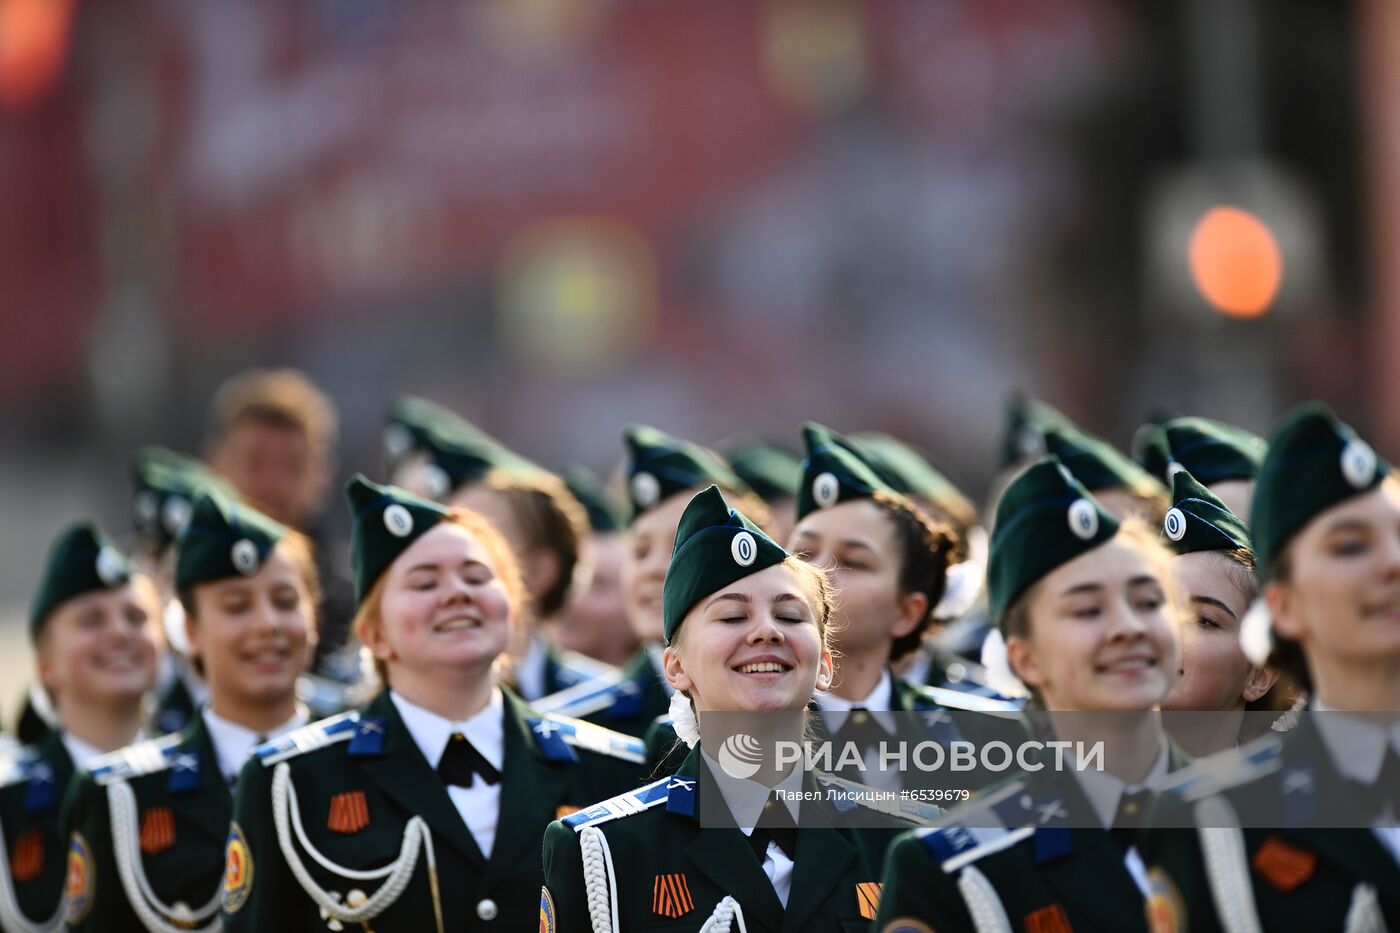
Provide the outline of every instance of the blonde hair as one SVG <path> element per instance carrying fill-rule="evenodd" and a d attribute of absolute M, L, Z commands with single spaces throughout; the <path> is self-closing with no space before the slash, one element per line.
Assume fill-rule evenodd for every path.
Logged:
<path fill-rule="evenodd" d="M 246 420 L 259 420 L 301 430 L 313 446 L 334 446 L 338 432 L 338 419 L 335 407 L 327 395 L 302 372 L 293 368 L 273 369 L 254 368 L 242 372 L 225 381 L 216 392 L 210 406 L 208 428 L 211 441 L 221 438 L 235 425 Z"/>
<path fill-rule="evenodd" d="M 507 541 L 484 517 L 462 508 L 452 507 L 440 523 L 460 526 L 486 550 L 494 571 L 504 587 L 512 619 L 517 617 L 525 597 L 523 584 L 517 562 Z M 352 630 L 361 643 L 366 643 L 366 634 L 382 626 L 382 606 L 388 571 L 387 566 L 361 600 L 352 622 Z M 381 683 L 387 685 L 389 681 L 387 664 L 377 656 L 374 660 L 374 669 Z"/>

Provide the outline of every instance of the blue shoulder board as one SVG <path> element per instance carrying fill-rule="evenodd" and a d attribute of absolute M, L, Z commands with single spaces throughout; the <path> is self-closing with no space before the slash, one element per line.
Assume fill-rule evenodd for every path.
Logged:
<path fill-rule="evenodd" d="M 642 740 L 590 723 L 554 714 L 548 714 L 538 717 L 527 717 L 526 721 L 533 733 L 542 752 L 551 761 L 575 761 L 579 758 L 573 749 L 579 748 L 640 764 L 645 762 L 645 747 Z"/>
<path fill-rule="evenodd" d="M 1177 797 L 1189 803 L 1219 794 L 1233 787 L 1250 782 L 1278 770 L 1282 764 L 1282 737 L 1277 734 L 1268 734 L 1237 748 L 1226 750 L 1195 761 L 1186 767 L 1166 776 L 1158 787 L 1159 793 Z"/>
<path fill-rule="evenodd" d="M 918 832 L 919 840 L 939 862 L 946 873 L 952 873 L 985 856 L 1010 847 L 1036 833 L 1038 827 L 1062 822 L 1066 814 L 1059 800 L 1037 800 L 1020 780 L 990 790 L 949 812 L 938 825 Z"/>
<path fill-rule="evenodd" d="M 539 712 L 577 718 L 608 710 L 619 716 L 624 715 L 627 709 L 633 706 L 640 710 L 641 687 L 637 682 L 623 677 L 620 671 L 613 670 L 604 676 L 594 678 L 531 703 L 531 707 Z"/>
<path fill-rule="evenodd" d="M 302 727 L 257 747 L 253 753 L 264 766 L 270 766 L 310 751 L 352 739 L 356 736 L 360 713 L 352 711 Z"/>
<path fill-rule="evenodd" d="M 841 778 L 819 770 L 815 775 L 815 780 L 826 797 L 839 813 L 847 813 L 859 807 L 903 819 L 919 825 L 926 825 L 946 815 L 946 810 L 930 803 L 919 801 L 901 792 L 877 789 L 861 783 Z"/>
<path fill-rule="evenodd" d="M 134 744 L 102 756 L 95 760 L 87 771 L 95 781 L 103 786 L 142 775 L 163 771 L 171 767 L 182 739 L 177 733 Z"/>
<path fill-rule="evenodd" d="M 670 790 L 676 782 L 673 777 L 668 777 L 577 811 L 563 818 L 562 822 L 576 831 L 635 814 L 667 802 Z"/>

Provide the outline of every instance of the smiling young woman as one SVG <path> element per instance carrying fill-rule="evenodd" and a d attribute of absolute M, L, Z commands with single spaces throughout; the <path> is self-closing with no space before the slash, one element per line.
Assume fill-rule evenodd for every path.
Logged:
<path fill-rule="evenodd" d="M 1152 784 L 1186 761 L 1161 730 L 1158 707 L 1175 682 L 1178 669 L 1174 599 L 1168 573 L 1169 554 L 1146 525 L 1134 519 L 1121 523 L 1052 457 L 1033 464 L 1010 483 L 998 506 L 989 566 L 990 609 L 1004 635 L 1011 668 L 1030 691 L 1041 738 L 1104 747 L 1101 769 L 1056 768 L 1050 759 L 990 787 L 931 832 L 901 837 L 889 853 L 877 929 L 893 929 L 982 930 L 975 918 L 993 914 L 1027 918 L 1026 929 L 1146 930 L 1143 908 L 1148 878 L 1136 850 L 1136 834 Z M 1058 823 L 1051 834 L 1041 831 L 1047 819 Z"/>
<path fill-rule="evenodd" d="M 309 542 L 301 535 L 219 494 L 206 494 L 195 502 L 187 528 L 178 542 L 172 583 L 183 605 L 192 657 L 200 662 L 210 702 L 174 737 L 135 745 L 98 760 L 69 793 L 68 810 L 75 852 L 91 853 L 83 873 L 93 895 L 69 906 L 70 929 L 133 931 L 216 927 L 225 838 L 232 813 L 232 785 L 255 746 L 306 724 L 307 715 L 296 702 L 297 678 L 309 664 L 315 647 L 317 576 Z"/>
<path fill-rule="evenodd" d="M 29 626 L 38 678 L 55 702 L 58 726 L 11 761 L 6 780 L 0 786 L 0 823 L 5 849 L 0 867 L 0 928 L 53 930 L 62 926 L 65 880 L 75 877 L 66 870 L 67 835 L 60 821 L 60 805 L 75 773 L 106 752 L 130 743 L 141 732 L 144 699 L 154 683 L 157 651 L 151 635 L 159 603 L 153 583 L 138 574 L 101 530 L 86 522 L 69 527 L 55 542 L 31 606 Z M 69 894 L 90 897 L 91 889 L 80 883 Z"/>
<path fill-rule="evenodd" d="M 1155 930 L 1234 928 L 1292 930 L 1400 928 L 1400 846 L 1394 816 L 1400 809 L 1400 578 L 1400 486 L 1389 464 L 1326 407 L 1312 402 L 1289 413 L 1271 438 L 1254 493 L 1251 526 L 1269 616 L 1274 634 L 1302 653 L 1313 699 L 1293 729 L 1202 760 L 1182 776 L 1182 791 L 1165 796 L 1143 850 L 1153 869 Z M 1252 643 L 1246 619 L 1246 648 Z"/>
<path fill-rule="evenodd" d="M 830 684 L 833 662 L 826 640 L 831 610 L 831 590 L 823 572 L 790 556 L 741 513 L 729 509 L 717 487 L 712 487 L 691 499 L 681 517 L 663 595 L 664 671 L 676 694 L 677 731 L 692 749 L 674 776 L 552 824 L 545 837 L 546 886 L 541 897 L 540 931 L 648 930 L 680 919 L 686 929 L 785 929 L 834 933 L 855 928 L 871 918 L 876 876 L 891 831 L 830 828 L 836 813 L 827 802 L 798 797 L 815 789 L 814 779 L 795 766 L 783 771 L 766 764 L 742 780 L 725 770 L 699 733 L 707 716 L 725 712 L 764 712 L 774 740 L 801 741 L 812 693 Z M 826 826 L 802 826 L 819 814 Z"/>
<path fill-rule="evenodd" d="M 362 711 L 314 724 L 261 747 L 241 773 L 227 849 L 222 921 L 228 930 L 321 930 L 328 924 L 365 924 L 379 931 L 464 929 L 479 921 L 509 929 L 527 929 L 535 922 L 541 876 L 537 845 L 546 825 L 560 813 L 634 784 L 643 758 L 640 743 L 585 723 L 537 714 L 497 682 L 494 669 L 508 643 L 524 595 L 510 546 L 483 518 L 356 477 L 347 490 L 353 516 L 352 555 L 360 604 L 354 627 L 377 665 L 385 689 Z"/>

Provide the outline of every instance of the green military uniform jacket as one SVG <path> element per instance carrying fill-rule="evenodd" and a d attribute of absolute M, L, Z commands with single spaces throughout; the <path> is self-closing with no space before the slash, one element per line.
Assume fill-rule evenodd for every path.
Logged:
<path fill-rule="evenodd" d="M 1400 931 L 1400 864 L 1369 828 L 1335 828 L 1356 825 L 1354 818 L 1333 809 L 1356 794 L 1337 772 L 1313 722 L 1306 714 L 1292 732 L 1265 736 L 1242 747 L 1205 758 L 1177 776 L 1161 796 L 1141 845 L 1153 888 L 1148 910 L 1154 933 L 1179 930 L 1212 932 L 1225 929 L 1219 905 L 1224 900 L 1230 910 L 1257 917 L 1258 927 L 1269 932 L 1342 930 L 1352 909 L 1372 917 L 1354 929 L 1380 928 L 1364 904 L 1367 887 L 1376 895 L 1372 909 L 1380 912 L 1388 929 Z M 1192 827 L 1195 808 L 1224 803 L 1242 827 L 1244 857 L 1209 865 L 1203 855 L 1202 832 Z M 1285 825 L 1278 830 L 1250 826 Z M 1225 821 L 1211 820 L 1212 828 Z"/>
<path fill-rule="evenodd" d="M 736 827 L 700 826 L 700 797 L 719 792 L 698 748 L 689 753 L 675 774 L 617 799 L 599 804 L 549 826 L 544 842 L 545 888 L 540 895 L 540 933 L 588 933 L 591 929 L 580 832 L 594 827 L 605 836 L 616 883 L 618 911 L 612 929 L 634 933 L 696 933 L 727 895 L 738 901 L 748 933 L 865 933 L 879 898 L 877 882 L 884 851 L 899 829 L 854 829 L 842 826 L 825 802 L 803 802 L 799 825 L 808 823 L 809 807 L 827 808 L 823 827 L 799 828 L 789 898 L 785 910 L 744 833 Z"/>
<path fill-rule="evenodd" d="M 1011 930 L 1029 933 L 1067 933 L 1071 930 L 1123 933 L 1146 930 L 1144 896 L 1124 863 L 1125 856 L 1109 831 L 1090 826 L 1098 820 L 1074 776 L 1047 769 L 1037 772 L 1023 772 L 982 791 L 972 802 L 956 809 L 936 826 L 903 835 L 892 845 L 885 866 L 883 895 L 874 929 L 880 933 L 956 933 L 981 929 L 973 921 L 972 908 L 980 888 L 1005 916 Z M 1172 746 L 1167 766 L 1174 770 L 1186 766 L 1186 756 Z"/>
<path fill-rule="evenodd" d="M 540 715 L 504 690 L 504 739 L 499 821 L 492 852 L 482 854 L 431 763 L 426 761 L 385 690 L 360 714 L 349 714 L 313 725 L 260 748 L 241 773 L 227 851 L 223 905 L 225 928 L 231 931 L 301 931 L 338 929 L 342 923 L 329 924 L 283 854 L 282 843 L 290 844 L 313 882 L 337 903 L 353 905 L 377 894 L 383 880 L 351 878 L 320 863 L 291 828 L 279 838 L 273 790 L 278 770 L 286 767 L 305 839 L 323 859 L 350 871 L 369 871 L 395 862 L 401 854 L 409 821 L 418 816 L 429 829 L 437 876 L 430 877 L 424 845 L 400 894 L 368 924 L 379 933 L 438 930 L 438 904 L 443 931 L 534 929 L 541 883 L 540 840 L 549 822 L 587 803 L 637 785 L 643 756 L 640 741 L 576 721 Z"/>
<path fill-rule="evenodd" d="M 99 760 L 72 783 L 66 805 L 66 820 L 73 839 L 73 851 L 87 854 L 85 897 L 70 904 L 68 919 L 71 931 L 143 931 L 147 929 L 134 904 L 168 924 L 203 926 L 217 921 L 225 847 L 232 810 L 232 794 L 219 768 L 218 759 L 203 716 L 195 715 L 180 733 L 128 747 Z M 117 865 L 119 849 L 133 867 L 132 888 L 122 881 Z M 143 874 L 158 904 L 145 899 L 135 872 Z M 118 798 L 116 819 L 111 800 Z"/>
<path fill-rule="evenodd" d="M 58 916 L 67 876 L 68 845 L 61 818 L 63 795 L 76 769 L 58 731 L 50 731 L 34 745 L 23 748 L 18 757 L 4 763 L 0 777 L 0 830 L 4 833 L 5 861 L 0 870 L 5 873 L 6 888 L 13 892 L 13 902 L 0 893 L 0 927 L 7 927 L 6 917 L 18 910 L 22 926 L 36 927 Z"/>

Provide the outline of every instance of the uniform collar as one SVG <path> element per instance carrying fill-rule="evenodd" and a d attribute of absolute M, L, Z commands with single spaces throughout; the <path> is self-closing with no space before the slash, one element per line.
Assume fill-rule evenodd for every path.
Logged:
<path fill-rule="evenodd" d="M 498 770 L 504 768 L 504 702 L 499 688 L 493 688 L 487 706 L 466 721 L 453 722 L 409 701 L 390 689 L 389 696 L 400 716 L 406 729 L 429 764 L 436 769 L 452 733 L 461 733 L 490 764 Z"/>
<path fill-rule="evenodd" d="M 277 738 L 306 724 L 309 718 L 306 709 L 299 704 L 294 715 L 282 724 L 266 732 L 260 732 L 225 718 L 214 712 L 210 706 L 205 706 L 201 711 L 210 742 L 214 750 L 220 772 L 226 781 L 232 781 L 238 774 L 254 748 L 265 741 Z"/>
<path fill-rule="evenodd" d="M 1311 718 L 1335 768 L 1341 776 L 1365 785 L 1374 784 L 1380 776 L 1387 745 L 1400 755 L 1400 721 L 1387 725 L 1331 707 L 1320 700 L 1314 700 L 1312 709 L 1321 714 Z"/>
<path fill-rule="evenodd" d="M 785 804 L 796 822 L 801 793 L 804 788 L 804 775 L 801 768 L 796 767 L 778 784 L 772 788 L 758 782 L 730 777 L 719 764 L 700 748 L 701 757 L 737 826 L 747 835 L 751 834 L 756 823 L 771 792 L 777 789 L 780 801 Z"/>
<path fill-rule="evenodd" d="M 814 695 L 815 702 L 822 711 L 829 730 L 834 733 L 840 729 L 850 711 L 857 707 L 870 711 L 887 732 L 894 733 L 897 725 L 896 718 L 889 711 L 894 710 L 892 677 L 889 670 L 885 669 L 877 683 L 865 698 L 858 700 L 851 700 L 820 691 Z"/>
<path fill-rule="evenodd" d="M 1170 765 L 1169 745 L 1164 738 L 1158 757 L 1142 782 L 1129 785 L 1116 776 L 1106 771 L 1087 769 L 1074 775 L 1100 823 L 1107 828 L 1113 824 L 1121 798 L 1126 794 L 1140 791 L 1157 783 L 1168 773 Z"/>

